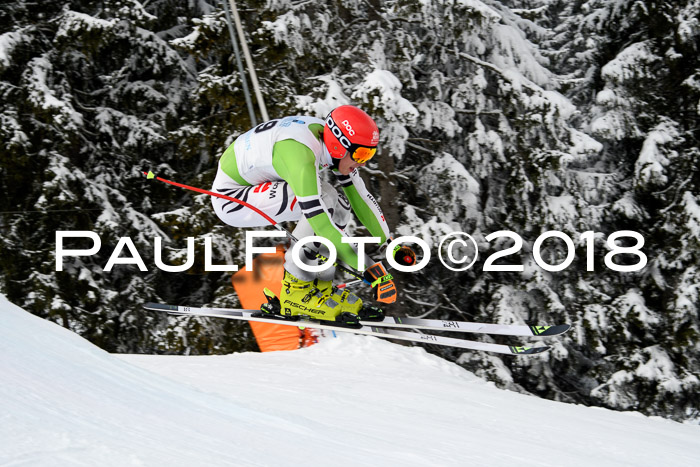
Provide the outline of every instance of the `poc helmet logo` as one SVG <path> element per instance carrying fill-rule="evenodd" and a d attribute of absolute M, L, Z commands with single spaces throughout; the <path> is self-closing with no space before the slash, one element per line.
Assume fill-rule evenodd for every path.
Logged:
<path fill-rule="evenodd" d="M 344 120 L 342 123 L 345 127 L 347 131 L 350 136 L 354 136 L 355 134 L 355 132 L 348 120 Z"/>
<path fill-rule="evenodd" d="M 351 143 L 343 133 L 342 131 L 334 121 L 330 115 L 326 118 L 326 123 L 333 134 L 340 142 L 345 149 L 350 149 Z M 354 131 L 350 134 L 353 135 Z M 346 127 L 350 125 L 348 124 Z"/>

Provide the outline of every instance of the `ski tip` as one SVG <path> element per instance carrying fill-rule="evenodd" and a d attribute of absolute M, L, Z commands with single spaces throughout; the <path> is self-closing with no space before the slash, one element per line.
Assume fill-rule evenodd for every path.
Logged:
<path fill-rule="evenodd" d="M 568 324 L 561 324 L 563 325 L 545 326 L 529 326 L 534 336 L 553 336 L 562 334 L 568 331 L 572 326 Z"/>
<path fill-rule="evenodd" d="M 549 346 L 533 347 L 509 346 L 510 350 L 512 354 L 521 355 L 529 355 L 541 353 L 548 351 L 550 348 Z"/>

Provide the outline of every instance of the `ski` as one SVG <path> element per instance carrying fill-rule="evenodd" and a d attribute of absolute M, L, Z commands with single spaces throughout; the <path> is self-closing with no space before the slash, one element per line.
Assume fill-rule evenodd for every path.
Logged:
<path fill-rule="evenodd" d="M 295 321 L 253 316 L 258 310 L 245 310 L 218 308 L 179 306 L 155 303 L 146 303 L 143 308 L 152 311 L 156 311 L 182 315 L 220 318 L 271 323 L 299 327 L 305 327 L 329 330 L 408 341 L 475 350 L 514 355 L 528 355 L 540 353 L 548 350 L 549 346 L 538 346 L 534 347 L 522 346 L 513 346 L 473 341 L 392 329 L 388 328 L 389 324 L 382 322 L 376 323 L 371 321 L 359 328 L 352 328 L 342 327 L 313 320 L 301 319 Z"/>
<path fill-rule="evenodd" d="M 470 322 L 462 321 L 396 317 L 386 317 L 382 321 L 365 323 L 374 327 L 384 327 L 427 330 L 432 331 L 447 331 L 513 336 L 548 337 L 562 334 L 570 329 L 570 324 L 565 324 L 548 326 L 544 325 L 516 325 Z M 259 310 L 253 310 L 222 308 L 198 308 L 198 310 L 225 313 L 233 311 L 245 312 L 252 314 Z M 170 310 L 174 306 L 161 304 L 150 303 L 145 306 L 164 307 L 170 307 L 168 311 L 184 313 L 192 307 L 174 307 L 178 310 Z"/>
<path fill-rule="evenodd" d="M 398 328 L 404 328 L 440 331 L 454 331 L 458 332 L 516 336 L 537 336 L 541 337 L 561 335 L 571 327 L 567 324 L 549 326 L 539 325 L 535 326 L 527 325 L 506 325 L 448 320 L 442 320 L 400 317 L 387 317 L 379 322 L 371 322 L 372 326 Z"/>

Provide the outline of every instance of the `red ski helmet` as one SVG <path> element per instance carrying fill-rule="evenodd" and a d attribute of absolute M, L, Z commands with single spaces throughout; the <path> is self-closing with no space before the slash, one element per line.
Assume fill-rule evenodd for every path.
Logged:
<path fill-rule="evenodd" d="M 370 160 L 375 155 L 379 138 L 379 133 L 377 125 L 369 115 L 357 107 L 350 105 L 343 105 L 330 112 L 325 121 L 323 140 L 331 156 L 336 159 L 342 159 L 349 150 L 353 161 L 362 164 Z"/>

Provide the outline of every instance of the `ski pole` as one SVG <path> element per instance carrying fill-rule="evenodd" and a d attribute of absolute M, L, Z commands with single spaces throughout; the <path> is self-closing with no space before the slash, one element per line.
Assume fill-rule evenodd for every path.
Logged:
<path fill-rule="evenodd" d="M 362 282 L 366 282 L 365 280 L 361 281 L 356 279 L 348 282 L 336 285 L 336 287 L 340 289 L 355 285 L 356 284 Z"/>
<path fill-rule="evenodd" d="M 152 171 L 143 172 L 148 179 L 154 179 L 171 185 L 234 202 L 244 206 L 252 210 L 260 215 L 276 228 L 285 233 L 290 240 L 295 243 L 299 241 L 292 233 L 280 225 L 272 218 L 254 206 L 244 201 L 229 196 L 203 189 L 179 183 L 156 176 Z M 341 270 L 349 274 L 359 281 L 369 283 L 360 272 L 338 260 L 332 264 Z M 328 260 L 328 258 L 304 245 L 307 251 L 311 252 L 317 259 Z"/>
<path fill-rule="evenodd" d="M 362 282 L 368 282 L 365 280 L 362 281 L 358 280 L 353 280 L 348 282 L 347 282 L 336 285 L 337 288 L 345 288 L 356 284 Z M 394 268 L 390 265 L 392 264 L 387 264 L 386 267 L 387 272 L 393 269 Z M 414 263 L 412 262 L 410 263 L 402 264 L 404 265 L 410 265 Z"/>
<path fill-rule="evenodd" d="M 415 264 L 417 260 L 415 253 L 410 247 L 401 247 L 397 245 L 394 248 L 392 255 L 394 259 L 399 265 L 406 266 L 411 266 Z M 335 286 L 338 288 L 344 288 L 353 285 L 362 281 L 356 280 L 344 283 Z M 386 271 L 393 269 L 392 264 L 387 264 Z M 382 251 L 384 247 L 380 247 L 380 251 Z M 387 253 L 387 260 L 388 258 L 388 251 Z M 391 239 L 386 240 L 389 242 Z"/>
<path fill-rule="evenodd" d="M 354 280 L 336 285 L 335 287 L 339 288 L 339 289 L 348 287 L 362 282 L 367 283 L 368 283 L 366 279 L 359 280 L 361 279 L 356 279 Z M 391 265 L 387 265 L 386 268 L 387 272 L 393 269 Z"/>

